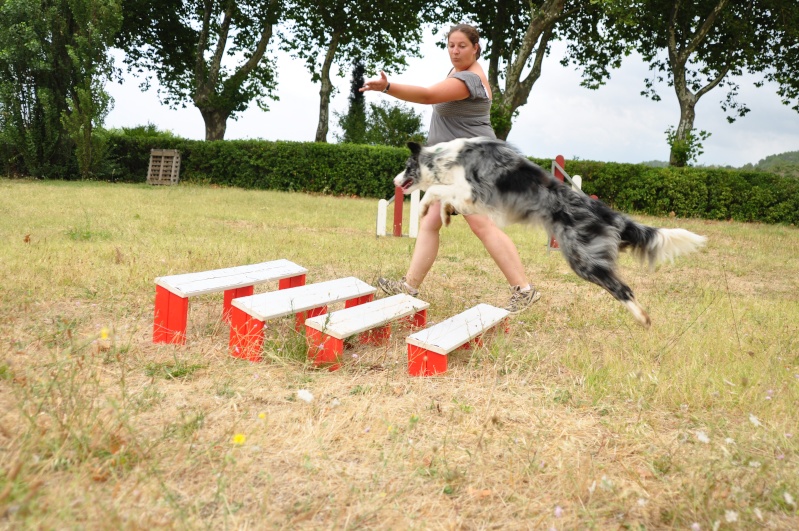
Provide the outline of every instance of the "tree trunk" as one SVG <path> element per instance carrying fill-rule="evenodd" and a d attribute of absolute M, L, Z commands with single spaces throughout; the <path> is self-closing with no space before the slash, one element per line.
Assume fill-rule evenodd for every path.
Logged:
<path fill-rule="evenodd" d="M 518 114 L 518 109 L 526 104 L 533 86 L 540 77 L 542 70 L 542 64 L 548 44 L 552 37 L 554 27 L 564 16 L 564 8 L 565 0 L 548 0 L 541 8 L 531 14 L 531 20 L 527 28 L 521 45 L 516 52 L 516 57 L 501 57 L 497 46 L 492 46 L 488 77 L 492 92 L 493 102 L 491 112 L 491 122 L 498 138 L 505 140 L 509 134 L 513 125 L 513 120 Z M 500 76 L 499 67 L 501 58 L 507 62 L 504 75 Z M 523 72 L 533 57 L 532 68 L 525 78 L 522 78 Z M 504 91 L 499 84 L 502 76 L 505 80 Z"/>
<path fill-rule="evenodd" d="M 513 124 L 512 121 L 514 117 L 515 113 L 511 106 L 506 103 L 504 99 L 500 97 L 494 100 L 491 109 L 491 124 L 498 139 L 506 140 L 509 134 Z"/>
<path fill-rule="evenodd" d="M 330 99 L 333 88 L 333 85 L 330 79 L 330 70 L 336 53 L 340 35 L 339 31 L 334 31 L 322 66 L 321 75 L 320 103 L 318 124 L 316 133 L 315 142 L 319 142 L 326 143 L 329 126 L 329 113 Z"/>
<path fill-rule="evenodd" d="M 230 113 L 228 112 L 217 109 L 200 109 L 205 125 L 206 137 L 206 141 L 210 141 L 223 140 L 226 132 L 226 123 Z"/>
<path fill-rule="evenodd" d="M 689 153 L 691 145 L 689 136 L 692 132 L 696 114 L 695 111 L 696 100 L 690 92 L 681 96 L 678 94 L 680 109 L 680 120 L 674 137 L 671 143 L 669 165 L 676 167 L 683 167 L 687 164 L 690 157 Z"/>

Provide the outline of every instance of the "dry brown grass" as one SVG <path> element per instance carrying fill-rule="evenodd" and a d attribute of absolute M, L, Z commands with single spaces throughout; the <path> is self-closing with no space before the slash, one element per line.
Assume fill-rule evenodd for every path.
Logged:
<path fill-rule="evenodd" d="M 0 180 L 0 411 L 0 526 L 7 528 L 458 529 L 691 529 L 799 528 L 799 424 L 799 233 L 796 228 L 693 220 L 643 219 L 657 226 L 681 226 L 710 237 L 707 250 L 650 273 L 623 258 L 622 271 L 655 324 L 646 332 L 610 296 L 573 275 L 556 252 L 547 256 L 543 231 L 508 228 L 543 299 L 511 324 L 511 330 L 475 350 L 452 354 L 448 373 L 431 379 L 407 376 L 403 331 L 385 347 L 351 346 L 341 371 L 317 371 L 305 362 L 304 339 L 292 332 L 290 319 L 268 325 L 263 363 L 253 364 L 227 356 L 227 328 L 219 322 L 220 296 L 192 300 L 186 346 L 152 345 L 153 278 L 161 275 L 287 258 L 309 268 L 309 282 L 353 275 L 372 283 L 380 274 L 401 275 L 410 257 L 413 240 L 373 237 L 375 201 L 186 186 L 158 189 L 141 186 Z M 501 304 L 507 295 L 502 277 L 479 243 L 460 219 L 443 233 L 441 255 L 422 291 L 434 322 L 481 302 Z M 297 398 L 297 390 L 309 390 L 315 398 L 309 403 Z"/>

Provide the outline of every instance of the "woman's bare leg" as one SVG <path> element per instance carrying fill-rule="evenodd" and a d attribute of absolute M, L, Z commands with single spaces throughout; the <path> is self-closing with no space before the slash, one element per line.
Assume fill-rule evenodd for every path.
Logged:
<path fill-rule="evenodd" d="M 518 251 L 511 239 L 487 216 L 474 214 L 464 216 L 472 231 L 481 241 L 506 278 L 510 285 L 525 288 L 530 285 L 525 273 Z"/>
<path fill-rule="evenodd" d="M 442 225 L 440 214 L 440 202 L 434 202 L 430 206 L 425 216 L 421 219 L 419 230 L 408 270 L 405 276 L 405 282 L 414 289 L 418 289 L 434 263 L 438 253 L 440 239 L 439 232 Z"/>

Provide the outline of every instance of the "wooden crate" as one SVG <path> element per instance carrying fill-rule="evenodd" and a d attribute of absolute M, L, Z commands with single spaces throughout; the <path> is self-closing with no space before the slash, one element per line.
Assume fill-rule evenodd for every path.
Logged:
<path fill-rule="evenodd" d="M 151 149 L 151 153 L 147 178 L 146 183 L 156 185 L 173 185 L 177 184 L 179 180 L 180 162 L 180 153 L 178 150 L 156 149 Z"/>

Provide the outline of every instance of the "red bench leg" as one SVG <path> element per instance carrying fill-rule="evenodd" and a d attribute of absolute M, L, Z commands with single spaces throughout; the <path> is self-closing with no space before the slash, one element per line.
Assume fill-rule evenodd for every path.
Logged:
<path fill-rule="evenodd" d="M 306 274 L 296 276 L 287 278 L 279 280 L 279 288 L 280 290 L 289 288 L 293 287 L 297 287 L 305 285 L 306 281 Z"/>
<path fill-rule="evenodd" d="M 344 347 L 344 343 L 342 339 L 338 339 L 323 333 L 313 328 L 306 326 L 306 339 L 308 343 L 308 358 L 312 360 L 315 366 L 328 366 L 329 371 L 334 371 L 340 368 L 341 364 L 340 362 Z"/>
<path fill-rule="evenodd" d="M 245 312 L 235 307 L 231 307 L 231 319 L 229 349 L 231 356 L 244 359 L 251 361 L 262 361 L 263 334 L 264 322 L 253 318 Z"/>
<path fill-rule="evenodd" d="M 359 341 L 361 344 L 382 345 L 386 344 L 391 335 L 391 327 L 389 323 L 366 331 L 359 335 Z"/>
<path fill-rule="evenodd" d="M 359 297 L 347 300 L 345 303 L 345 309 L 360 305 L 374 300 L 374 294 L 370 294 Z"/>
<path fill-rule="evenodd" d="M 305 321 L 306 319 L 326 314 L 328 310 L 327 306 L 323 306 L 321 307 L 315 308 L 302 312 L 298 312 L 295 316 L 295 331 L 301 332 L 305 326 Z"/>
<path fill-rule="evenodd" d="M 231 289 L 224 292 L 223 312 L 222 317 L 224 321 L 229 323 L 231 319 L 230 315 L 231 311 L 231 304 L 233 299 L 250 296 L 254 293 L 254 286 L 246 286 L 243 287 Z"/>
<path fill-rule="evenodd" d="M 164 343 L 185 344 L 189 299 L 177 296 L 161 286 L 156 285 L 156 291 L 153 333 L 153 343 Z"/>
<path fill-rule="evenodd" d="M 432 352 L 424 348 L 408 344 L 408 366 L 409 374 L 413 376 L 428 376 L 446 372 L 447 368 L 447 356 Z"/>
<path fill-rule="evenodd" d="M 426 326 L 427 320 L 427 310 L 423 309 L 410 316 L 403 318 L 403 322 L 407 323 L 413 328 L 422 328 Z"/>

